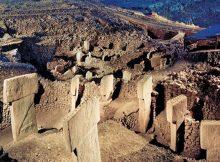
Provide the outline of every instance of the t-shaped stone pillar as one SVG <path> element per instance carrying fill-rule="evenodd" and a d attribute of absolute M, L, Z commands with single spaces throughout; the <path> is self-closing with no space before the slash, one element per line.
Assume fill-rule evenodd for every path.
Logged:
<path fill-rule="evenodd" d="M 170 147 L 173 151 L 177 151 L 177 131 L 181 125 L 184 121 L 184 117 L 187 112 L 187 97 L 185 95 L 181 95 L 169 100 L 168 101 L 166 107 L 166 114 L 167 120 L 170 124 L 171 130 L 171 140 Z"/>
<path fill-rule="evenodd" d="M 16 141 L 29 135 L 37 132 L 37 127 L 35 111 L 34 106 L 34 97 L 35 95 L 38 91 L 38 78 L 36 73 L 32 73 L 34 74 L 28 74 L 19 76 L 4 80 L 3 97 L 3 101 L 6 105 L 10 105 L 11 119 L 12 133 L 14 141 Z"/>
<path fill-rule="evenodd" d="M 138 132 L 145 133 L 149 122 L 150 121 L 151 103 L 151 94 L 153 90 L 152 76 L 144 76 L 144 78 L 139 81 L 137 85 L 137 92 L 139 101 L 139 105 L 138 120 L 137 129 L 136 129 Z"/>
<path fill-rule="evenodd" d="M 74 162 L 101 162 L 100 150 L 98 136 L 98 131 L 97 124 L 100 120 L 100 108 L 99 99 L 97 98 L 91 98 L 87 100 L 86 100 L 76 109 L 72 112 L 70 112 L 64 120 L 63 128 L 64 132 L 64 137 L 67 150 L 72 153 L 73 158 Z"/>
<path fill-rule="evenodd" d="M 200 138 L 201 148 L 207 150 L 207 161 L 214 162 L 220 161 L 220 121 L 208 120 L 203 120 L 202 122 L 201 120 L 200 133 Z"/>

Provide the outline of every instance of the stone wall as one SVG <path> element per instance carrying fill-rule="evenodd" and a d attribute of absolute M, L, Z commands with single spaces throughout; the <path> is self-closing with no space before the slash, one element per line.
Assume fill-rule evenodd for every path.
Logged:
<path fill-rule="evenodd" d="M 186 58 L 190 60 L 191 61 L 199 62 L 201 61 L 203 62 L 207 62 L 214 66 L 217 66 L 215 65 L 219 66 L 220 62 L 220 50 L 203 50 L 205 51 L 200 51 L 192 52 L 186 55 Z"/>
<path fill-rule="evenodd" d="M 168 147 L 170 142 L 171 136 L 170 128 L 171 130 L 170 123 L 167 121 L 166 116 L 166 112 L 165 110 L 163 111 L 158 115 L 154 121 L 154 125 L 156 138 L 157 142 L 158 142 L 163 145 Z"/>
<path fill-rule="evenodd" d="M 185 125 L 184 146 L 184 150 L 183 154 L 188 157 L 191 158 L 198 158 L 200 155 L 201 150 L 200 145 L 200 122 L 193 119 L 189 117 L 190 118 L 185 118 Z"/>
<path fill-rule="evenodd" d="M 55 82 L 48 80 L 44 79 L 40 79 L 40 83 L 41 85 L 39 91 L 37 99 L 39 101 L 35 101 L 38 102 L 36 106 L 37 111 L 50 111 L 56 109 L 68 109 L 69 111 L 71 104 L 70 86 L 70 82 L 54 81 Z"/>
<path fill-rule="evenodd" d="M 0 109 L 2 109 L 2 114 L 0 114 L 1 115 L 0 122 L 0 130 L 4 129 L 10 126 L 11 124 L 11 118 L 9 105 L 3 104 L 1 106 L 0 104 Z"/>
<path fill-rule="evenodd" d="M 203 109 L 203 116 L 205 120 L 220 120 L 220 112 L 219 108 L 220 96 L 220 86 L 219 88 L 220 83 L 220 79 L 216 78 L 213 78 L 209 80 L 209 85 L 210 85 L 207 91 L 207 94 L 205 94 L 209 97 L 205 100 L 204 105 L 202 111 Z"/>
<path fill-rule="evenodd" d="M 135 81 L 131 81 L 128 83 L 122 83 L 121 89 L 120 91 L 119 98 L 129 98 L 127 99 L 132 98 L 137 98 L 137 83 Z"/>
<path fill-rule="evenodd" d="M 187 109 L 190 110 L 191 110 L 193 106 L 196 99 L 196 96 L 197 92 L 187 87 L 184 87 L 180 84 L 172 82 L 167 82 L 165 83 L 164 84 L 164 97 L 165 95 L 164 102 L 165 104 L 163 105 L 166 105 L 167 101 L 174 97 L 176 97 L 182 94 L 186 96 L 187 96 Z"/>

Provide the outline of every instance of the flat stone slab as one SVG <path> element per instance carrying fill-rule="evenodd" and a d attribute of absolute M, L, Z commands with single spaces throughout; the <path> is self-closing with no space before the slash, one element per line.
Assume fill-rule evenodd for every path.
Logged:
<path fill-rule="evenodd" d="M 12 106 L 10 106 L 11 116 L 11 124 L 13 137 L 14 141 L 16 141 L 29 135 L 35 133 L 37 133 L 37 125 L 35 112 L 34 105 L 34 98 L 35 94 L 28 96 L 12 103 Z"/>
<path fill-rule="evenodd" d="M 172 123 L 170 123 L 171 133 L 170 150 L 171 148 L 173 151 L 177 151 L 177 125 Z"/>
<path fill-rule="evenodd" d="M 137 90 L 138 98 L 140 99 L 144 99 L 149 97 L 149 93 L 151 96 L 152 90 L 153 92 L 153 87 L 152 76 L 144 76 L 144 78 L 138 82 L 137 86 Z"/>
<path fill-rule="evenodd" d="M 207 152 L 207 159 L 205 159 L 209 162 L 219 162 L 220 160 L 220 147 L 216 148 L 208 149 Z"/>
<path fill-rule="evenodd" d="M 144 76 L 144 78 L 138 82 L 137 86 L 137 90 L 139 102 L 138 122 L 137 129 L 138 132 L 145 133 L 149 122 L 150 121 L 151 105 L 151 94 L 153 89 L 152 76 Z"/>
<path fill-rule="evenodd" d="M 177 124 L 177 129 L 178 129 L 180 125 L 181 125 L 184 120 L 184 117 L 187 111 L 187 97 L 184 95 L 180 95 L 170 100 L 168 100 L 166 107 L 166 112 L 167 120 L 168 122 Z"/>
<path fill-rule="evenodd" d="M 201 120 L 200 133 L 200 138 L 201 148 L 207 150 L 213 148 L 219 148 L 220 146 L 220 121 L 208 120 L 203 120 L 202 122 Z"/>
<path fill-rule="evenodd" d="M 65 119 L 64 118 L 64 122 L 63 126 L 65 139 L 67 147 L 68 150 L 71 151 L 76 148 L 78 148 L 83 139 L 88 133 L 100 120 L 100 107 L 99 100 L 96 98 L 92 98 L 92 99 L 85 101 L 78 107 L 73 112 L 69 113 Z"/>
<path fill-rule="evenodd" d="M 3 97 L 3 101 L 4 103 L 8 103 L 19 100 L 19 99 L 23 98 L 32 94 L 36 94 L 38 91 L 38 78 L 36 73 L 31 73 L 33 74 L 28 74 L 15 77 L 4 80 Z"/>
<path fill-rule="evenodd" d="M 77 155 L 78 162 L 101 162 L 100 149 L 98 135 L 98 130 L 97 126 L 95 126 L 84 139 L 76 151 L 78 156 Z"/>

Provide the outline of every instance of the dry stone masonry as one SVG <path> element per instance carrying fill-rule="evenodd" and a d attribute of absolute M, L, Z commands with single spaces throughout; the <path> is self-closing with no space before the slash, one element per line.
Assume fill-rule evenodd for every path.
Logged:
<path fill-rule="evenodd" d="M 200 123 L 201 122 L 197 121 L 191 117 L 186 117 L 184 122 L 185 126 L 184 139 L 184 149 L 183 154 L 188 157 L 191 158 L 199 158 L 201 153 L 200 138 Z"/>

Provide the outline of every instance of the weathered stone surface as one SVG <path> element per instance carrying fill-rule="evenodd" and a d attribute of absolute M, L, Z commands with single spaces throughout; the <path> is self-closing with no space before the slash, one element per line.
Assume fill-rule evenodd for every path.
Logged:
<path fill-rule="evenodd" d="M 132 74 L 128 71 L 123 71 L 123 80 L 126 82 L 130 81 L 131 79 Z"/>
<path fill-rule="evenodd" d="M 16 141 L 24 137 L 37 132 L 37 127 L 35 111 L 34 106 L 34 94 L 29 96 L 28 96 L 12 103 L 12 104 L 11 108 L 10 106 L 11 116 L 12 132 L 14 141 Z"/>
<path fill-rule="evenodd" d="M 200 131 L 200 138 L 201 148 L 204 149 L 208 149 L 220 147 L 220 121 L 205 120 L 201 122 Z"/>
<path fill-rule="evenodd" d="M 138 82 L 137 88 L 138 98 L 140 99 L 144 99 L 150 96 L 148 95 L 151 94 L 153 90 L 152 76 L 144 76 L 144 78 Z"/>
<path fill-rule="evenodd" d="M 168 122 L 177 124 L 177 129 L 178 129 L 180 125 L 181 125 L 184 120 L 184 115 L 186 114 L 187 110 L 187 97 L 184 95 L 180 95 L 168 101 L 166 107 L 166 112 L 167 120 Z"/>
<path fill-rule="evenodd" d="M 138 124 L 137 131 L 143 133 L 145 133 L 150 119 L 151 105 L 151 100 L 152 86 L 152 77 L 150 76 L 146 76 L 141 80 L 139 81 L 137 86 L 137 90 L 139 101 L 139 105 L 138 120 Z"/>
<path fill-rule="evenodd" d="M 101 87 L 100 91 L 101 93 L 102 99 L 106 100 L 106 101 L 110 99 L 113 93 L 114 87 L 114 76 L 112 75 L 107 75 L 109 76 L 104 76 L 101 81 Z"/>
<path fill-rule="evenodd" d="M 98 123 L 100 119 L 99 101 L 97 98 L 93 98 L 81 104 L 79 108 L 74 111 L 70 113 L 69 113 L 64 122 L 63 128 L 64 130 L 64 136 L 67 149 L 71 152 L 73 157 L 73 161 L 84 162 L 101 162 L 100 150 L 98 138 L 98 134 L 97 123 Z"/>
<path fill-rule="evenodd" d="M 170 123 L 171 133 L 171 135 L 170 148 L 174 151 L 178 150 L 177 149 L 177 125 L 172 123 Z"/>
<path fill-rule="evenodd" d="M 211 148 L 207 150 L 207 159 L 206 160 L 210 162 L 219 162 L 220 160 L 220 147 L 216 148 Z"/>
<path fill-rule="evenodd" d="M 28 74 L 19 76 L 4 80 L 3 97 L 3 102 L 6 103 L 7 103 L 18 100 L 22 98 L 32 94 L 36 94 L 38 91 L 38 78 L 36 73 L 31 73 L 33 74 Z"/>
<path fill-rule="evenodd" d="M 74 110 L 76 107 L 76 102 L 78 97 L 79 85 L 80 83 L 79 76 L 75 76 L 71 81 L 71 88 L 70 92 L 71 92 L 72 101 L 71 110 Z"/>
<path fill-rule="evenodd" d="M 76 55 L 76 59 L 78 64 L 80 64 L 82 61 L 83 54 L 82 51 L 78 51 Z"/>
<path fill-rule="evenodd" d="M 84 50 L 85 52 L 89 52 L 90 48 L 90 44 L 89 41 L 84 41 Z"/>
<path fill-rule="evenodd" d="M 84 139 L 76 151 L 77 151 L 78 157 L 78 162 L 101 162 L 100 149 L 98 135 L 98 129 L 96 125 L 94 128 L 92 128 L 90 132 L 84 138 Z"/>
<path fill-rule="evenodd" d="M 161 57 L 160 56 L 156 56 L 152 58 L 151 59 L 151 67 L 155 70 L 159 70 L 162 68 L 161 65 L 162 67 L 161 62 Z"/>
<path fill-rule="evenodd" d="M 87 71 L 86 75 L 86 79 L 89 80 L 91 80 L 93 76 L 92 72 L 88 71 Z"/>

